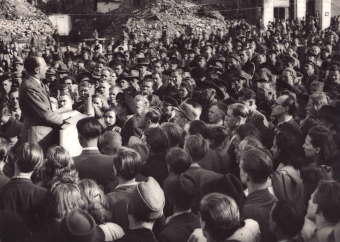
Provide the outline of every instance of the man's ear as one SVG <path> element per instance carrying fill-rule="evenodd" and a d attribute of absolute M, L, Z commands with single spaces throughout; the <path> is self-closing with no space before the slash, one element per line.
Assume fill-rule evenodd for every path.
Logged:
<path fill-rule="evenodd" d="M 40 67 L 35 67 L 34 70 L 35 74 L 39 73 L 40 71 Z"/>

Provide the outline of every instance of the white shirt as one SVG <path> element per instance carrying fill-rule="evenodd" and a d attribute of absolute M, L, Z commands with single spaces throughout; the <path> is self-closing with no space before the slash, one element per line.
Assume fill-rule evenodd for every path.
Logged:
<path fill-rule="evenodd" d="M 285 122 L 287 122 L 291 120 L 292 118 L 291 116 L 291 118 L 287 120 L 280 123 L 278 123 L 277 127 L 281 124 Z"/>
<path fill-rule="evenodd" d="M 87 147 L 83 148 L 83 152 L 85 150 L 98 150 L 98 147 Z"/>

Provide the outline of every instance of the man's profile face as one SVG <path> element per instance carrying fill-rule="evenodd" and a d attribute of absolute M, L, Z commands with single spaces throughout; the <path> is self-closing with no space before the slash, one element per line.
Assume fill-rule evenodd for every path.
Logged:
<path fill-rule="evenodd" d="M 42 57 L 38 57 L 40 58 L 36 58 L 38 59 L 39 67 L 39 78 L 41 79 L 45 79 L 46 77 L 46 72 L 48 68 L 45 61 Z"/>

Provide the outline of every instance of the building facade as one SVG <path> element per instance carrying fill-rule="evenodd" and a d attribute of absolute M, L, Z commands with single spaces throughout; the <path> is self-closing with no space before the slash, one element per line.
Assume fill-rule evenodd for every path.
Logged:
<path fill-rule="evenodd" d="M 330 26 L 332 5 L 332 0 L 263 0 L 263 15 L 262 19 L 265 26 L 267 27 L 268 22 L 274 19 L 305 19 L 307 15 L 318 17 L 320 20 L 320 28 L 324 29 Z"/>

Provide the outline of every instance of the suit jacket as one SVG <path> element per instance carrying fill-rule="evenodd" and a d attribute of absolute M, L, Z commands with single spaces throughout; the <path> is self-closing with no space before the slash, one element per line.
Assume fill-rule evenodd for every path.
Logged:
<path fill-rule="evenodd" d="M 141 137 L 142 132 L 138 127 L 138 122 L 139 124 L 138 117 L 135 115 L 132 117 L 124 123 L 124 124 L 121 131 L 122 142 L 122 146 L 126 146 L 131 136 L 135 136 L 139 138 Z"/>
<path fill-rule="evenodd" d="M 228 172 L 228 166 L 230 161 L 228 160 L 229 161 L 226 160 L 224 161 L 221 156 L 217 151 L 210 149 L 209 149 L 207 153 L 202 159 L 197 162 L 199 165 L 201 167 L 207 170 L 210 170 L 216 172 L 216 173 L 225 174 Z"/>
<path fill-rule="evenodd" d="M 48 94 L 46 88 L 38 84 L 36 80 L 29 76 L 22 81 L 19 90 L 19 105 L 23 115 L 24 119 L 22 130 L 22 143 L 27 142 L 32 142 L 37 143 L 46 149 L 52 145 L 57 143 L 58 139 L 58 128 L 63 122 L 63 117 L 59 114 L 53 112 Z"/>
<path fill-rule="evenodd" d="M 33 232 L 38 232 L 42 227 L 42 221 L 39 215 L 42 211 L 43 203 L 47 190 L 43 188 L 32 183 L 31 179 L 21 178 L 12 178 L 9 182 L 0 188 L 0 210 L 14 212 L 19 214 L 24 220 L 28 229 L 29 229 Z"/>
<path fill-rule="evenodd" d="M 189 238 L 192 232 L 196 229 L 200 228 L 201 226 L 199 217 L 191 212 L 189 213 L 184 213 L 174 217 L 169 220 L 165 227 L 159 235 L 158 233 L 157 239 L 158 241 L 163 242 L 171 242 L 188 241 Z"/>
<path fill-rule="evenodd" d="M 150 230 L 145 228 L 142 228 L 138 229 L 130 230 L 125 231 L 125 235 L 121 238 L 115 241 L 120 242 L 157 242 L 153 232 Z"/>
<path fill-rule="evenodd" d="M 120 226 L 125 230 L 129 228 L 129 223 L 127 213 L 127 209 L 126 209 L 130 199 L 130 195 L 137 185 L 133 184 L 131 185 L 127 185 L 116 188 L 114 191 L 106 195 L 109 211 L 111 212 L 112 216 L 112 221 Z"/>
<path fill-rule="evenodd" d="M 279 124 L 277 128 L 273 128 L 269 133 L 266 147 L 268 150 L 271 149 L 272 145 L 273 145 L 274 139 L 278 131 L 279 126 L 281 130 L 287 132 L 291 133 L 296 139 L 299 144 L 301 143 L 302 139 L 302 134 L 300 129 L 298 125 L 294 120 L 292 117 L 289 121 Z"/>
<path fill-rule="evenodd" d="M 108 185 L 112 181 L 115 179 L 115 176 L 113 168 L 113 156 L 105 155 L 101 154 L 98 150 L 83 150 L 79 156 L 73 158 L 75 163 L 75 167 L 79 174 L 79 179 L 92 179 L 96 181 L 96 182 L 104 187 Z"/>
<path fill-rule="evenodd" d="M 246 204 L 244 206 L 241 215 L 242 219 L 252 219 L 258 222 L 261 232 L 261 241 L 268 242 L 274 242 L 275 240 L 269 229 L 269 223 L 270 213 L 273 206 L 278 200 L 276 197 L 269 192 L 268 188 L 256 191 L 249 194 L 246 200 Z"/>

